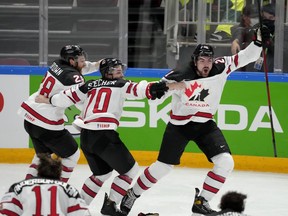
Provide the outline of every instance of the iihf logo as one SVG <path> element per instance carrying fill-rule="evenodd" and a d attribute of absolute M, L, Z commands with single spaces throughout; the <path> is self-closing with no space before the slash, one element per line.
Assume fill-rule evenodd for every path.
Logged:
<path fill-rule="evenodd" d="M 196 82 L 194 82 L 194 83 L 189 86 L 191 87 L 186 88 L 185 91 L 186 96 L 189 98 L 189 101 L 204 101 L 205 98 L 209 95 L 208 91 L 210 90 L 206 89 L 203 89 L 201 83 L 200 85 Z"/>

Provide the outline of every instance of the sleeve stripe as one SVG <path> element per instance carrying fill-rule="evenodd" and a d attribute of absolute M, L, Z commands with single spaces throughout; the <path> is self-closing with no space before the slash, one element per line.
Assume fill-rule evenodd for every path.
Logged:
<path fill-rule="evenodd" d="M 69 90 L 71 93 L 71 96 L 66 93 L 66 91 L 63 93 L 75 104 L 80 101 L 80 99 L 77 94 L 76 92 L 72 91 L 70 90 L 72 89 Z"/>
<path fill-rule="evenodd" d="M 133 94 L 136 96 L 138 96 L 137 92 L 137 88 L 138 84 L 136 84 L 135 86 L 134 84 L 133 90 Z"/>
<path fill-rule="evenodd" d="M 132 90 L 133 85 L 134 84 L 130 83 L 126 91 L 126 93 L 129 93 L 127 94 L 131 93 L 131 88 Z"/>
<path fill-rule="evenodd" d="M 72 97 L 76 100 L 74 101 L 79 102 L 81 100 L 78 96 L 76 92 L 72 92 Z"/>
<path fill-rule="evenodd" d="M 150 87 L 152 84 L 153 83 L 149 83 L 146 88 L 146 92 L 144 93 L 146 93 L 146 97 L 149 99 L 153 98 L 152 97 L 150 93 Z"/>
<path fill-rule="evenodd" d="M 87 208 L 83 207 L 82 207 L 78 204 L 73 206 L 68 207 L 67 212 L 69 213 L 80 210 L 87 210 Z"/>
<path fill-rule="evenodd" d="M 238 66 L 239 62 L 238 63 L 239 57 L 237 53 L 234 58 L 234 63 L 236 67 Z"/>
<path fill-rule="evenodd" d="M 1 215 L 4 214 L 2 215 L 13 216 L 18 216 L 20 215 L 12 211 L 7 209 L 2 209 L 4 210 L 0 210 Z"/>

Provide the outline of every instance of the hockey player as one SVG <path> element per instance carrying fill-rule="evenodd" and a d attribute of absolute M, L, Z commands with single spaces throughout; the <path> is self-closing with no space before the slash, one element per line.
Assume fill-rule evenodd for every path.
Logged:
<path fill-rule="evenodd" d="M 57 159 L 52 159 L 49 154 L 38 154 L 39 163 L 37 169 L 38 173 L 36 178 L 21 181 L 12 185 L 9 190 L 2 198 L 0 202 L 0 215 L 14 216 L 23 215 L 31 216 L 32 215 L 60 215 L 75 216 L 88 215 L 88 206 L 82 198 L 76 188 L 64 182 L 60 181 L 62 168 L 61 160 Z"/>
<path fill-rule="evenodd" d="M 213 169 L 207 173 L 201 192 L 196 187 L 196 194 L 194 203 L 192 207 L 192 212 L 206 215 L 213 212 L 208 203 L 218 192 L 233 169 L 234 163 L 229 147 L 221 131 L 212 118 L 217 111 L 226 80 L 230 73 L 243 66 L 258 59 L 262 50 L 262 36 L 265 41 L 269 36 L 269 30 L 263 29 L 261 38 L 260 29 L 257 29 L 254 41 L 244 50 L 235 55 L 222 57 L 214 59 L 214 54 L 212 46 L 203 44 L 199 44 L 196 48 L 192 56 L 192 61 L 184 68 L 170 71 L 162 80 L 166 82 L 185 81 L 186 89 L 181 91 L 175 91 L 172 95 L 172 110 L 170 114 L 170 121 L 167 125 L 162 141 L 157 161 L 144 170 L 137 180 L 132 188 L 128 190 L 121 203 L 121 211 L 129 213 L 135 201 L 142 193 L 150 188 L 173 169 L 173 166 L 180 163 L 180 159 L 189 141 L 194 141 L 206 156 L 208 160 L 214 164 Z"/>
<path fill-rule="evenodd" d="M 96 80 L 91 80 L 82 85 L 67 90 L 52 96 L 48 99 L 40 95 L 36 98 L 37 102 L 46 103 L 50 103 L 54 106 L 67 107 L 80 102 L 84 102 L 84 106 L 80 115 L 74 122 L 75 126 L 81 129 L 80 142 L 81 148 L 87 160 L 92 173 L 87 179 L 83 185 L 81 193 L 87 203 L 90 204 L 101 188 L 104 182 L 112 175 L 112 171 L 115 170 L 120 174 L 114 178 L 112 183 L 109 196 L 106 193 L 104 201 L 101 211 L 102 215 L 120 216 L 125 215 L 116 206 L 121 201 L 132 181 L 139 171 L 137 163 L 125 145 L 120 138 L 116 130 L 119 125 L 119 121 L 122 113 L 125 99 L 141 99 L 145 98 L 152 99 L 160 98 L 164 95 L 168 88 L 164 82 L 149 83 L 144 80 L 138 83 L 124 79 L 124 66 L 119 59 L 107 58 L 101 61 L 100 66 L 100 71 L 103 78 Z M 168 85 L 171 89 L 173 85 Z"/>
<path fill-rule="evenodd" d="M 72 173 L 72 172 L 78 161 L 80 154 L 77 143 L 67 129 L 64 128 L 64 117 L 65 108 L 57 107 L 47 104 L 41 104 L 35 103 L 35 97 L 39 94 L 44 95 L 48 97 L 79 83 L 84 83 L 84 79 L 83 75 L 98 70 L 99 66 L 99 62 L 88 62 L 85 58 L 85 53 L 81 47 L 77 45 L 67 45 L 62 48 L 60 52 L 60 59 L 55 60 L 49 68 L 44 77 L 37 92 L 33 93 L 27 100 L 23 102 L 18 112 L 18 114 L 24 118 L 24 127 L 31 139 L 35 150 L 35 154 L 25 179 L 29 179 L 37 175 L 36 167 L 39 162 L 37 155 L 39 153 L 54 153 L 62 158 L 63 170 L 61 180 L 67 182 Z"/>

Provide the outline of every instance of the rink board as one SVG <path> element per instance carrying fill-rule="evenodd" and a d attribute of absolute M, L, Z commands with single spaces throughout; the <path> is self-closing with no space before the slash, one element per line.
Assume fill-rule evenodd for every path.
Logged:
<path fill-rule="evenodd" d="M 235 169 L 243 169 L 265 171 L 287 172 L 288 146 L 288 120 L 286 115 L 288 108 L 287 97 L 285 93 L 288 88 L 288 75 L 269 74 L 270 88 L 277 152 L 278 158 L 273 159 L 274 153 L 267 101 L 265 78 L 264 73 L 244 73 L 236 72 L 229 75 L 215 120 L 222 130 L 236 161 Z M 10 67 L 0 66 L 0 152 L 3 156 L 0 161 L 4 163 L 29 163 L 31 159 L 32 145 L 27 134 L 23 128 L 23 121 L 16 113 L 22 101 L 32 93 L 36 91 L 47 68 L 43 67 Z M 162 103 L 155 105 L 149 104 L 147 100 L 131 101 L 126 102 L 118 131 L 123 141 L 141 164 L 146 165 L 156 160 L 165 127 L 169 119 L 170 98 Z M 187 147 L 181 162 L 182 166 L 194 167 L 211 166 L 195 144 L 191 142 Z M 135 81 L 145 79 L 149 81 L 159 80 L 169 69 L 128 69 L 126 77 Z M 76 140 L 79 144 L 79 134 L 71 125 L 74 115 L 78 113 L 77 108 L 73 107 L 66 112 L 66 128 L 75 135 Z M 87 79 L 100 77 L 98 72 L 88 77 Z"/>
<path fill-rule="evenodd" d="M 235 163 L 235 170 L 240 170 L 266 172 L 284 173 L 288 173 L 288 158 L 273 158 L 269 157 L 249 156 L 243 156 L 235 155 L 233 156 Z M 0 163 L 30 163 L 34 155 L 34 149 L 0 149 Z M 183 167 L 196 168 L 208 168 L 212 167 L 212 164 L 208 162 L 204 154 L 198 153 L 191 153 L 185 152 L 181 159 L 181 163 L 179 166 Z M 131 151 L 136 160 L 140 166 L 148 166 L 157 160 L 158 151 Z M 79 164 L 88 164 L 81 150 L 81 155 L 79 160 Z"/>

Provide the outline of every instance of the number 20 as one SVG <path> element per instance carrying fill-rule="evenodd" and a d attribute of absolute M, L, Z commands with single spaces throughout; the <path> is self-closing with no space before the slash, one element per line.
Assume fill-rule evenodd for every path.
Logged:
<path fill-rule="evenodd" d="M 90 98 L 89 102 L 90 106 L 95 97 L 94 107 L 93 108 L 93 113 L 98 113 L 107 112 L 111 96 L 112 90 L 109 88 L 102 88 L 97 91 L 98 90 L 94 89 L 88 93 Z M 102 102 L 104 103 L 101 103 Z"/>

